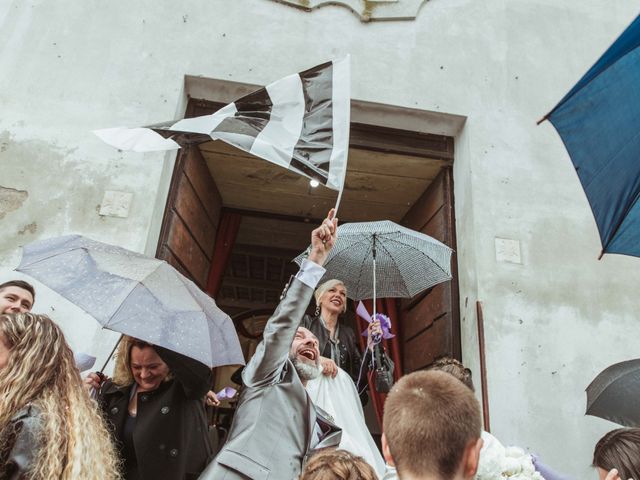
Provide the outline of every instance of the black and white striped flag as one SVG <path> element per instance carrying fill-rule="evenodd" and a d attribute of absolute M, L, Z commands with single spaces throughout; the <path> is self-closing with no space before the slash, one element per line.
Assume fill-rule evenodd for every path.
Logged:
<path fill-rule="evenodd" d="M 226 142 L 259 157 L 315 180 L 334 190 L 342 191 L 346 171 L 349 139 L 350 111 L 350 78 L 349 57 L 339 61 L 328 62 L 300 73 L 288 76 L 238 100 L 226 106 L 213 114 L 142 128 L 115 128 L 99 130 L 93 132 L 107 143 L 121 150 L 129 150 L 141 152 L 168 150 L 180 148 L 181 134 L 203 134 Z"/>

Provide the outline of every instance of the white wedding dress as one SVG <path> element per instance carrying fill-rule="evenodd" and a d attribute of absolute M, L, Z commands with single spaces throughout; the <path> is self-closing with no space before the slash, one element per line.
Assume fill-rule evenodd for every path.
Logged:
<path fill-rule="evenodd" d="M 335 424 L 342 428 L 342 438 L 339 447 L 363 458 L 373 467 L 380 479 L 385 475 L 385 463 L 366 425 L 362 408 L 357 390 L 350 376 L 343 370 L 338 367 L 338 375 L 334 378 L 322 375 L 317 379 L 307 382 L 307 390 L 314 404 L 318 406 L 332 416 Z"/>

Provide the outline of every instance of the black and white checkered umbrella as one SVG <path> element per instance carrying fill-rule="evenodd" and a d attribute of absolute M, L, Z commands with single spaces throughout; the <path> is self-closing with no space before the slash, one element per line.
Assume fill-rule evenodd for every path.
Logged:
<path fill-rule="evenodd" d="M 445 245 L 429 236 L 401 226 L 391 221 L 378 221 L 376 222 L 358 222 L 341 225 L 338 229 L 338 238 L 324 266 L 327 271 L 323 280 L 334 278 L 341 280 L 346 285 L 348 297 L 355 300 L 395 297 L 410 298 L 422 291 L 437 284 L 451 279 L 451 249 Z M 299 263 L 306 257 L 306 252 L 294 260 Z"/>

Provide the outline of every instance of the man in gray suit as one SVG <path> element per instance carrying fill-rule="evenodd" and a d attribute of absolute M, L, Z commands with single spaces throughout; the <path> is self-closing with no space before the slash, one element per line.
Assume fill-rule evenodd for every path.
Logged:
<path fill-rule="evenodd" d="M 339 445 L 341 432 L 326 415 L 314 406 L 305 389 L 306 382 L 320 374 L 318 340 L 310 331 L 299 326 L 317 284 L 325 272 L 323 264 L 336 239 L 337 219 L 332 219 L 333 209 L 320 226 L 312 232 L 310 254 L 284 291 L 280 303 L 264 329 L 263 339 L 241 375 L 245 386 L 240 397 L 228 440 L 221 451 L 200 476 L 200 480 L 293 480 L 298 478 L 305 460 L 315 449 Z"/>

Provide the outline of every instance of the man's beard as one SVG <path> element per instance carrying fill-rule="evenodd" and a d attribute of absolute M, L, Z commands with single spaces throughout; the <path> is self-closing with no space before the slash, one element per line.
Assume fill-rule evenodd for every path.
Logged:
<path fill-rule="evenodd" d="M 320 377 L 321 371 L 319 364 L 311 365 L 301 360 L 295 355 L 291 355 L 290 358 L 300 378 L 304 382 Z"/>

